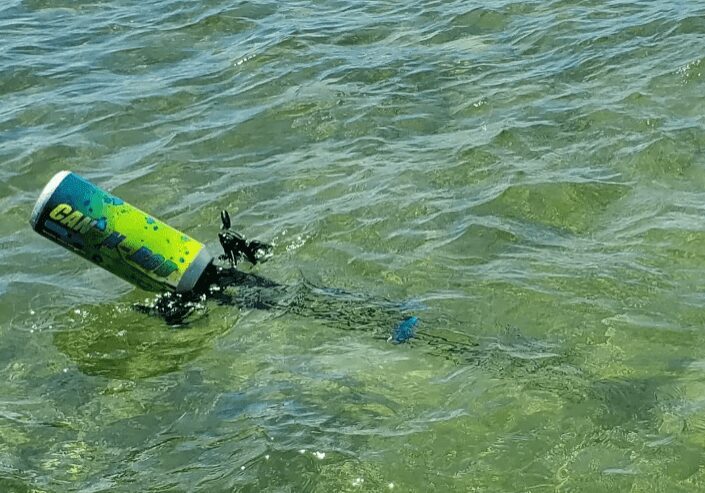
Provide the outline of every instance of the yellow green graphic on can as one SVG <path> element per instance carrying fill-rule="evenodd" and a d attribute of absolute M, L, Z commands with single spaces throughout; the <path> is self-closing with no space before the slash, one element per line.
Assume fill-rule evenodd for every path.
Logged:
<path fill-rule="evenodd" d="M 45 188 L 35 206 L 30 222 L 36 231 L 131 283 L 151 291 L 162 291 L 166 290 L 184 292 L 192 289 L 211 260 L 203 244 L 96 186 L 78 175 L 66 171 L 55 175 Z"/>

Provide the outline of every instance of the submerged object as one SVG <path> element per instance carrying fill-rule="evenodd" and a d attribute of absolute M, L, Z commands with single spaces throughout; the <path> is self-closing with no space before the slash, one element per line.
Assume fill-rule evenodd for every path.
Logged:
<path fill-rule="evenodd" d="M 388 341 L 396 344 L 400 344 L 406 342 L 410 339 L 415 337 L 415 329 L 419 322 L 418 316 L 408 316 L 399 323 L 394 329 L 391 336 L 389 337 Z"/>
<path fill-rule="evenodd" d="M 165 291 L 188 292 L 194 289 L 212 262 L 212 258 L 203 244 L 122 200 L 72 172 L 62 171 L 55 175 L 45 187 L 35 205 L 29 222 L 35 231 L 131 283 L 150 291 Z"/>

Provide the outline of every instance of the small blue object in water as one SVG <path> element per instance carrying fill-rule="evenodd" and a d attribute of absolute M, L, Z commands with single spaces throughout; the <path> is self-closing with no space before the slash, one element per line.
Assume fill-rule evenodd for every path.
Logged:
<path fill-rule="evenodd" d="M 418 317 L 414 316 L 409 316 L 400 322 L 394 329 L 392 334 L 387 341 L 397 344 L 406 342 L 410 339 L 415 337 L 414 329 L 415 329 L 419 321 Z"/>

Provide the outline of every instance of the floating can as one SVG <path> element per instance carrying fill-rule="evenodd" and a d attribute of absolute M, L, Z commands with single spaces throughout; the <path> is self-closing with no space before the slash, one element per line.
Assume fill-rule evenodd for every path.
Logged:
<path fill-rule="evenodd" d="M 62 171 L 55 175 L 45 187 L 35 205 L 29 222 L 35 231 L 133 284 L 150 291 L 166 291 L 187 292 L 192 291 L 212 260 L 203 244 L 129 204 L 72 172 Z"/>

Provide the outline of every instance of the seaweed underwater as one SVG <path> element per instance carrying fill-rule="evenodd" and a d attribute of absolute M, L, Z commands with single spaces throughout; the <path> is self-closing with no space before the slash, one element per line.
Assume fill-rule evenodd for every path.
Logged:
<path fill-rule="evenodd" d="M 230 264 L 213 266 L 199 290 L 192 293 L 166 293 L 156 296 L 151 303 L 133 305 L 137 311 L 159 317 L 172 327 L 187 327 L 192 317 L 207 313 L 208 302 L 245 309 L 269 310 L 277 317 L 290 316 L 312 318 L 336 330 L 362 331 L 377 339 L 396 345 L 409 345 L 418 350 L 449 360 L 462 367 L 471 367 L 517 382 L 526 390 L 550 393 L 567 406 L 595 407 L 595 422 L 606 428 L 631 426 L 635 421 L 657 416 L 659 410 L 672 404 L 660 394 L 669 393 L 671 381 L 635 382 L 622 378 L 609 379 L 592 373 L 580 364 L 582 357 L 579 348 L 564 348 L 559 342 L 538 340 L 524 336 L 516 326 L 501 327 L 495 337 L 478 337 L 467 334 L 467 323 L 432 314 L 421 302 L 381 299 L 336 288 L 319 286 L 302 276 L 298 283 L 283 284 L 257 274 L 236 269 L 237 264 L 242 258 L 255 265 L 271 257 L 272 246 L 259 241 L 250 242 L 230 230 L 230 218 L 225 210 L 221 214 L 224 228 L 218 236 L 225 253 L 218 258 Z M 421 310 L 427 312 L 423 324 L 418 314 Z M 627 411 L 621 410 L 621 403 L 632 403 Z"/>

